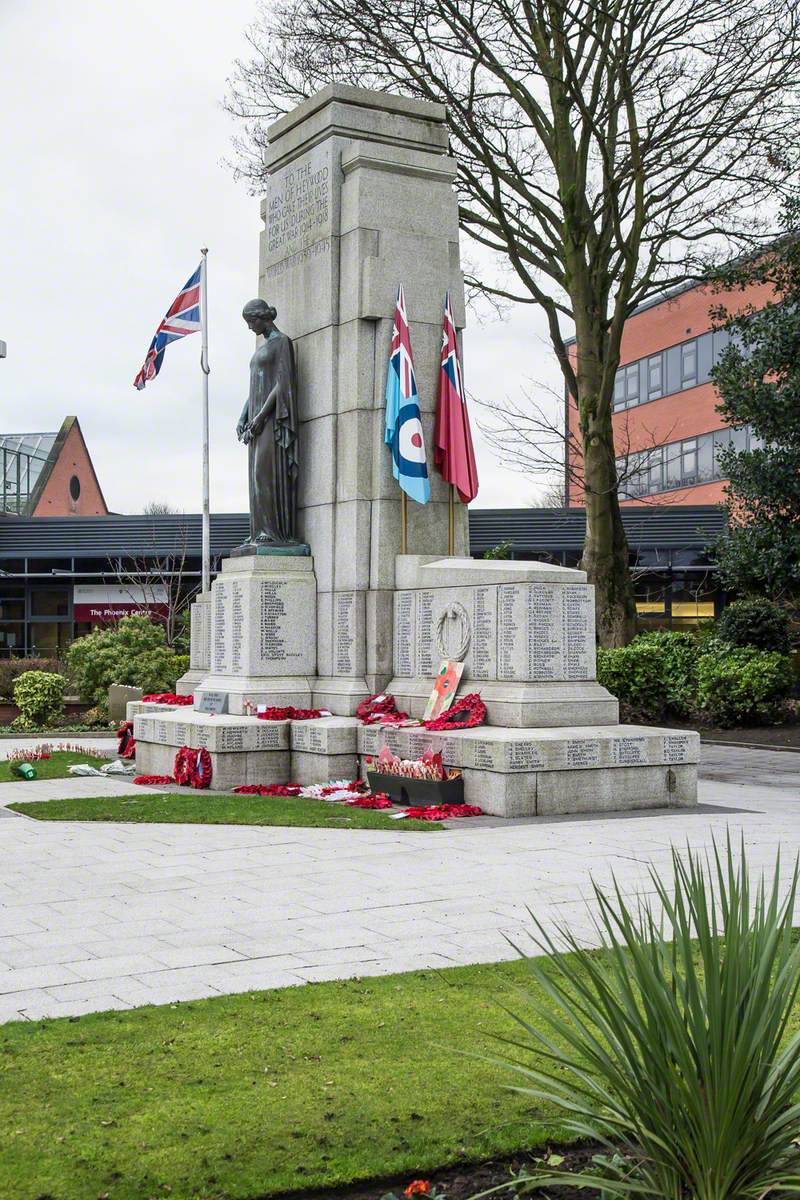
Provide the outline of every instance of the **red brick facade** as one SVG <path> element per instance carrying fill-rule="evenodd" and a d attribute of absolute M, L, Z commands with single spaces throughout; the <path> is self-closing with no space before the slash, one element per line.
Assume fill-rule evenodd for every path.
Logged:
<path fill-rule="evenodd" d="M 759 285 L 742 292 L 717 294 L 704 287 L 693 287 L 643 309 L 628 319 L 623 334 L 621 352 L 621 367 L 669 349 L 708 332 L 713 327 L 709 309 L 722 303 L 734 311 L 750 303 L 759 309 L 771 295 L 768 285 Z M 613 419 L 616 453 L 620 456 L 672 443 L 723 428 L 724 422 L 716 409 L 718 398 L 714 384 L 706 381 L 614 413 Z M 624 500 L 628 504 L 674 504 L 697 505 L 719 502 L 723 497 L 724 479 L 651 493 L 644 498 Z M 568 481 L 568 504 L 577 506 L 582 503 L 580 481 L 570 477 Z M 576 405 L 570 397 L 567 410 L 570 431 L 579 437 Z M 571 451 L 572 474 L 579 471 L 580 455 Z M 574 344 L 570 353 L 574 359 Z"/>
<path fill-rule="evenodd" d="M 76 417 L 66 417 L 50 456 L 54 461 L 43 471 L 41 491 L 34 498 L 31 516 L 85 516 L 108 515 L 108 509 L 101 489 L 78 421 Z"/>

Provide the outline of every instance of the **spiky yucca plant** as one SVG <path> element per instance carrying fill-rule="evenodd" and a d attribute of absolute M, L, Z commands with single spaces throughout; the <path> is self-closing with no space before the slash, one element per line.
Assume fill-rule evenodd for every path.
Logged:
<path fill-rule="evenodd" d="M 553 1009 L 528 1020 L 515 1016 L 524 1034 L 507 1040 L 518 1049 L 508 1064 L 525 1078 L 516 1090 L 555 1103 L 572 1133 L 602 1144 L 594 1168 L 572 1173 L 541 1168 L 519 1182 L 520 1195 L 560 1183 L 597 1188 L 607 1197 L 645 1196 L 654 1200 L 755 1200 L 779 1194 L 800 1195 L 800 1034 L 790 1035 L 790 1023 L 800 984 L 800 945 L 793 936 L 792 923 L 798 883 L 797 863 L 786 888 L 781 886 L 779 857 L 772 878 L 751 888 L 744 845 L 736 859 L 729 838 L 725 855 L 715 846 L 708 858 L 673 851 L 671 877 L 666 882 L 650 868 L 655 897 L 628 904 L 615 880 L 609 894 L 593 886 L 604 953 L 586 951 L 566 928 L 556 931 L 568 954 L 538 925 L 537 943 L 551 958 L 529 959 L 531 972 L 553 1002 Z"/>

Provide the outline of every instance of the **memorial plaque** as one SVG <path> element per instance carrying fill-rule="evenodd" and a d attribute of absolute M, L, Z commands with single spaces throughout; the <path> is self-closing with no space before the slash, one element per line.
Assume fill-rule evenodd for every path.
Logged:
<path fill-rule="evenodd" d="M 461 766 L 461 758 L 464 742 L 456 738 L 441 738 L 438 743 L 438 747 L 441 751 L 445 763 L 454 766 Z"/>
<path fill-rule="evenodd" d="M 528 666 L 526 653 L 527 627 L 526 602 L 522 585 L 503 585 L 498 588 L 497 674 L 499 680 L 524 681 L 527 677 Z"/>
<path fill-rule="evenodd" d="M 689 761 L 689 749 L 691 740 L 687 735 L 664 735 L 663 742 L 663 761 L 670 764 L 684 763 Z"/>
<path fill-rule="evenodd" d="M 423 590 L 416 593 L 417 600 L 416 613 L 416 674 L 426 677 L 433 676 L 438 666 L 439 652 L 435 645 L 435 635 L 434 624 L 438 617 L 434 618 L 434 607 L 435 593 L 430 590 Z"/>
<path fill-rule="evenodd" d="M 208 669 L 209 665 L 208 659 L 203 657 L 206 645 L 207 605 L 203 603 L 194 603 L 191 608 L 190 631 L 190 669 Z"/>
<path fill-rule="evenodd" d="M 228 712 L 228 705 L 229 693 L 222 691 L 205 691 L 200 694 L 200 700 L 196 707 L 196 711 L 203 713 L 219 715 Z"/>
<path fill-rule="evenodd" d="M 244 648 L 245 618 L 245 590 L 238 581 L 233 581 L 231 587 L 231 628 L 230 632 L 231 640 L 231 673 L 236 674 L 243 674 L 245 669 L 243 660 Z"/>
<path fill-rule="evenodd" d="M 472 603 L 472 635 L 470 649 L 467 659 L 467 670 L 470 677 L 476 679 L 495 679 L 497 669 L 497 589 L 489 586 L 473 588 Z"/>
<path fill-rule="evenodd" d="M 187 725 L 181 723 L 173 726 L 175 744 L 179 746 L 186 746 L 188 743 L 188 729 Z"/>
<path fill-rule="evenodd" d="M 327 147 L 314 149 L 291 165 L 273 173 L 269 178 L 266 211 L 266 249 L 269 260 L 274 264 L 280 262 L 286 271 L 286 260 L 295 265 L 315 253 L 331 252 L 329 240 L 332 230 L 332 190 L 331 151 Z"/>
<path fill-rule="evenodd" d="M 285 585 L 282 581 L 263 581 L 261 585 L 260 606 L 260 658 L 272 661 L 283 661 L 287 656 L 286 647 L 283 632 L 287 611 L 284 601 Z"/>
<path fill-rule="evenodd" d="M 564 677 L 571 680 L 582 680 L 593 679 L 595 675 L 594 646 L 594 617 L 593 598 L 590 588 L 585 585 L 571 585 L 563 588 L 563 637 L 565 650 L 564 663 Z"/>
<path fill-rule="evenodd" d="M 647 739 L 643 737 L 621 737 L 612 739 L 612 761 L 614 765 L 624 766 L 645 765 L 649 762 L 647 750 Z"/>
<path fill-rule="evenodd" d="M 403 591 L 395 593 L 394 614 L 394 655 L 395 675 L 405 677 L 412 677 L 415 673 L 415 624 L 414 620 L 415 602 L 415 593 L 411 591 Z"/>
<path fill-rule="evenodd" d="M 226 751 L 233 752 L 245 750 L 245 729 L 241 726 L 221 726 L 217 732 L 217 747 L 218 751 Z"/>
<path fill-rule="evenodd" d="M 279 750 L 284 748 L 282 733 L 284 726 L 279 723 L 261 722 L 255 730 L 255 742 L 254 749 L 259 751 L 270 750 Z"/>
<path fill-rule="evenodd" d="M 319 753 L 325 753 L 327 750 L 327 738 L 325 730 L 320 727 L 310 727 L 308 730 L 308 742 L 307 747 L 310 752 Z"/>
<path fill-rule="evenodd" d="M 553 681 L 564 679 L 563 589 L 558 586 L 543 584 L 527 585 L 527 619 L 528 679 L 538 681 Z"/>
<path fill-rule="evenodd" d="M 600 744 L 598 740 L 590 739 L 576 739 L 567 741 L 566 748 L 566 764 L 568 768 L 589 768 L 599 766 L 601 757 Z"/>
<path fill-rule="evenodd" d="M 531 770 L 542 768 L 545 764 L 541 750 L 535 743 L 527 741 L 513 741 L 508 744 L 508 766 L 510 770 L 515 771 Z"/>
<path fill-rule="evenodd" d="M 213 592 L 213 643 L 212 647 L 213 655 L 212 668 L 214 672 L 226 674 L 230 672 L 229 642 L 226 625 L 227 609 L 229 597 L 229 586 L 220 580 L 216 580 L 214 585 Z"/>
<path fill-rule="evenodd" d="M 473 744 L 473 766 L 477 769 L 498 770 L 495 754 L 496 743 L 485 741 L 475 741 Z"/>
<path fill-rule="evenodd" d="M 194 740 L 196 743 L 196 748 L 207 748 L 213 731 L 212 727 L 208 725 L 197 725 L 194 729 Z"/>
<path fill-rule="evenodd" d="M 155 734 L 154 740 L 161 744 L 167 744 L 168 740 L 168 730 L 169 728 L 166 722 L 162 721 L 156 721 L 154 730 Z"/>
<path fill-rule="evenodd" d="M 349 675 L 354 673 L 355 667 L 353 658 L 356 594 L 352 592 L 340 592 L 335 595 L 335 667 L 337 675 Z"/>

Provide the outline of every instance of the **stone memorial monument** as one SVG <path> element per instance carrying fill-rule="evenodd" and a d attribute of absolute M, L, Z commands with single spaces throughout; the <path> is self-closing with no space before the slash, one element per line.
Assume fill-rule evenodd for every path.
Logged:
<path fill-rule="evenodd" d="M 441 749 L 445 763 L 463 769 L 466 801 L 506 816 L 693 804 L 696 799 L 697 734 L 618 725 L 618 702 L 596 682 L 593 590 L 583 572 L 534 562 L 474 561 L 468 557 L 467 508 L 456 504 L 454 557 L 448 557 L 448 488 L 433 470 L 428 505 L 409 504 L 408 554 L 401 554 L 401 501 L 384 438 L 384 389 L 397 287 L 404 284 L 426 442 L 431 447 L 444 296 L 449 290 L 457 328 L 464 326 L 464 287 L 460 270 L 455 172 L 441 105 L 333 85 L 311 98 L 270 128 L 260 261 L 260 295 L 242 313 L 261 340 L 252 359 L 250 392 L 236 432 L 249 447 L 251 536 L 193 605 L 190 668 L 179 689 L 195 695 L 194 709 L 166 712 L 132 703 L 139 770 L 168 774 L 179 746 L 205 747 L 211 752 L 214 787 L 248 783 L 309 783 L 354 776 L 383 744 L 413 758 L 427 748 Z M 440 660 L 455 655 L 465 662 L 460 692 L 479 691 L 489 713 L 486 727 L 445 733 L 363 727 L 353 715 L 361 699 L 387 688 L 410 715 L 421 717 Z M 326 708 L 334 715 L 310 721 L 261 721 L 251 714 L 258 705 Z"/>

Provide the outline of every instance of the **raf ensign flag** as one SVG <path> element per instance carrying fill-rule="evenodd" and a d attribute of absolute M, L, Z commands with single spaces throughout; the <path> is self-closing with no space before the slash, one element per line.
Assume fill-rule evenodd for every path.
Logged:
<path fill-rule="evenodd" d="M 160 372 L 166 346 L 172 342 L 201 329 L 200 298 L 202 263 L 188 281 L 168 310 L 157 329 L 148 351 L 143 365 L 134 381 L 134 385 L 139 391 Z"/>
<path fill-rule="evenodd" d="M 458 354 L 457 336 L 448 291 L 445 301 L 439 386 L 434 439 L 434 461 L 446 482 L 456 487 L 462 503 L 469 503 L 478 493 L 478 479 L 462 374 Z"/>
<path fill-rule="evenodd" d="M 393 473 L 403 491 L 414 500 L 422 504 L 428 503 L 430 494 L 424 440 L 403 290 L 400 285 L 397 298 L 386 385 L 385 441 L 392 447 Z"/>

